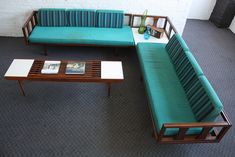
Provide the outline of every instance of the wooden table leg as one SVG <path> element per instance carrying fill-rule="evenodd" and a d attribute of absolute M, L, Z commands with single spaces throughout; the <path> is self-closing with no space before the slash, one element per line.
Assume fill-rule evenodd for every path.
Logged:
<path fill-rule="evenodd" d="M 18 80 L 19 85 L 22 93 L 23 95 L 24 97 L 25 95 L 25 93 L 23 87 L 23 81 L 22 80 Z"/>
<path fill-rule="evenodd" d="M 140 81 L 143 82 L 143 76 L 141 75 L 140 77 Z"/>
<path fill-rule="evenodd" d="M 47 56 L 48 55 L 47 50 L 47 46 L 46 45 L 42 46 L 44 47 L 44 55 Z"/>
<path fill-rule="evenodd" d="M 111 83 L 107 83 L 108 87 L 108 97 L 110 97 L 111 87 Z"/>
<path fill-rule="evenodd" d="M 118 49 L 118 47 L 115 47 L 114 54 L 115 56 L 119 56 Z"/>

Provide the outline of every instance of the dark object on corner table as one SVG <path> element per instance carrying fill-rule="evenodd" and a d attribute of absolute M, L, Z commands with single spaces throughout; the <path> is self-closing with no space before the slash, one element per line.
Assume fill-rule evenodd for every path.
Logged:
<path fill-rule="evenodd" d="M 234 17 L 235 13 L 235 0 L 217 0 L 217 1 L 212 13 L 211 12 L 210 21 L 212 22 L 218 27 L 222 28 L 226 28 L 229 27 Z"/>
<path fill-rule="evenodd" d="M 151 31 L 150 35 L 156 37 L 157 38 L 161 38 L 162 37 L 164 33 L 164 29 L 162 28 L 158 28 L 154 26 L 151 26 L 151 30 L 150 33 Z"/>

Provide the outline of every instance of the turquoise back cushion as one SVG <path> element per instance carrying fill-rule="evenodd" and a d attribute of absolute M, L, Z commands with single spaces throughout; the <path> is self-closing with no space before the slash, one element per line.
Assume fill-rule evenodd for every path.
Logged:
<path fill-rule="evenodd" d="M 173 35 L 167 44 L 165 48 L 171 58 L 176 54 L 181 52 L 182 51 L 188 51 L 189 49 L 182 37 L 177 33 Z"/>
<path fill-rule="evenodd" d="M 199 76 L 203 75 L 203 72 L 201 68 L 197 62 L 192 54 L 188 51 L 180 53 L 179 53 L 177 57 L 172 61 L 175 68 L 175 70 L 181 83 L 183 87 L 183 88 L 187 89 L 188 85 L 192 83 L 192 79 L 193 80 Z"/>
<path fill-rule="evenodd" d="M 69 9 L 68 11 L 67 9 L 68 21 L 68 26 L 77 27 L 95 27 L 96 13 L 96 11 L 94 10 L 76 9 Z"/>
<path fill-rule="evenodd" d="M 124 13 L 123 11 L 115 10 L 97 10 L 97 25 L 95 26 L 99 27 L 114 28 L 122 28 L 123 26 L 124 17 Z"/>
<path fill-rule="evenodd" d="M 53 9 L 47 8 L 49 9 L 43 8 L 45 9 L 39 9 L 38 12 L 38 25 L 40 26 L 59 27 L 67 26 L 67 21 L 66 10 L 64 9 Z"/>
<path fill-rule="evenodd" d="M 176 72 L 183 87 L 186 88 L 187 86 L 191 81 L 195 77 L 202 75 L 203 75 L 202 69 L 201 68 L 192 54 L 188 51 L 189 49 L 188 47 L 182 38 L 177 34 L 175 34 L 170 40 L 168 43 L 165 48 L 174 66 Z"/>
<path fill-rule="evenodd" d="M 198 77 L 195 77 L 187 87 L 185 90 L 186 92 L 187 97 L 190 103 L 192 109 L 194 113 L 195 117 L 198 121 L 214 121 L 219 115 L 222 110 L 223 107 L 222 104 L 217 95 L 212 87 L 209 82 L 204 75 L 202 75 Z"/>

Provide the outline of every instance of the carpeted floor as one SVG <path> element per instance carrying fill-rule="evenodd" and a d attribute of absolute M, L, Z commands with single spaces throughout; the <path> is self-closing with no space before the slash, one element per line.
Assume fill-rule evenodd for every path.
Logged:
<path fill-rule="evenodd" d="M 0 157 L 42 157 L 87 156 L 91 157 L 102 156 L 132 157 L 173 156 L 224 156 L 228 157 L 235 155 L 235 131 L 232 127 L 229 132 L 219 144 L 197 144 L 171 145 L 167 144 L 163 145 L 157 144 L 151 135 L 150 124 L 147 113 L 147 99 L 144 92 L 144 86 L 139 77 L 141 73 L 139 68 L 137 55 L 134 50 L 128 49 L 119 49 L 119 56 L 114 55 L 112 48 L 66 47 L 49 47 L 49 56 L 42 56 L 42 47 L 32 46 L 25 46 L 22 38 L 0 37 L 0 51 L 1 55 L 0 60 L 0 85 L 1 89 L 0 94 Z M 63 83 L 41 82 L 25 82 L 25 89 L 27 96 L 23 97 L 20 92 L 17 82 L 5 80 L 3 76 L 11 62 L 15 58 L 33 58 L 56 59 L 82 59 L 119 60 L 123 61 L 125 79 L 124 83 L 112 85 L 111 98 L 107 98 L 107 88 L 105 84 L 87 83 Z M 223 103 L 226 111 L 233 123 L 235 119 L 235 106 L 235 99 L 233 95 L 235 87 L 235 44 L 235 36 L 231 31 L 224 29 L 218 29 L 208 21 L 188 20 L 186 26 L 183 36 L 214 88 L 217 92 Z"/>

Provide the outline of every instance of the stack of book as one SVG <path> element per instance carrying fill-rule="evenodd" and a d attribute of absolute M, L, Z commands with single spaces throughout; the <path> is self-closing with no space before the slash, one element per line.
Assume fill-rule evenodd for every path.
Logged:
<path fill-rule="evenodd" d="M 61 62 L 62 61 L 45 61 L 43 67 L 41 71 L 42 74 L 57 74 L 59 71 L 60 66 Z"/>
<path fill-rule="evenodd" d="M 66 66 L 66 72 L 64 73 L 69 74 L 85 74 L 85 62 L 68 62 Z"/>

